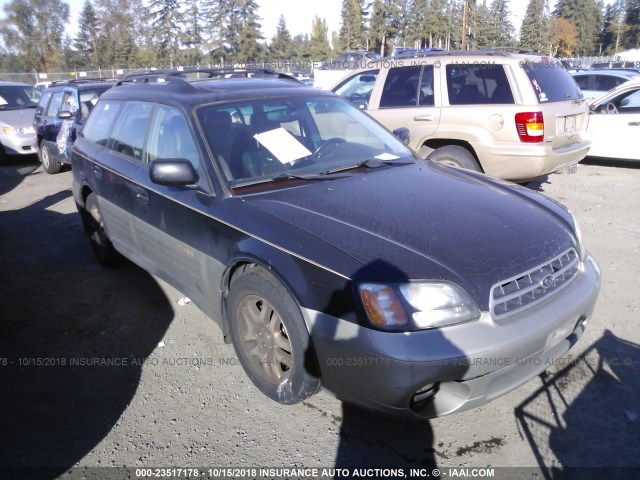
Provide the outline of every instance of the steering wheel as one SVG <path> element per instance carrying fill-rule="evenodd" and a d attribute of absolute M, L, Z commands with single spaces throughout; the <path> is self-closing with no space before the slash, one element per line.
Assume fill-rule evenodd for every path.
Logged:
<path fill-rule="evenodd" d="M 346 142 L 346 140 L 342 138 L 331 138 L 325 141 L 315 150 L 311 156 L 312 159 L 317 158 L 321 158 L 325 156 L 329 155 L 335 151 L 339 145 Z M 331 145 L 334 147 L 330 149 Z"/>
<path fill-rule="evenodd" d="M 607 114 L 617 114 L 619 113 L 617 108 L 615 104 L 613 102 L 609 102 L 606 106 L 606 110 Z"/>

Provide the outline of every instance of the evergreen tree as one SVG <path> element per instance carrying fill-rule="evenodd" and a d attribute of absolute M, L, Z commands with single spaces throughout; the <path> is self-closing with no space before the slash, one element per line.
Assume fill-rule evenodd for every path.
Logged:
<path fill-rule="evenodd" d="M 148 32 L 144 20 L 146 16 L 142 0 L 95 0 L 95 6 L 99 26 L 97 46 L 100 68 L 129 68 L 137 66 L 139 62 L 138 57 L 140 45 L 145 45 L 149 48 Z M 155 58 L 151 58 L 149 63 L 156 64 Z"/>
<path fill-rule="evenodd" d="M 519 44 L 520 48 L 544 53 L 549 51 L 548 30 L 548 17 L 546 0 L 530 0 L 520 31 L 520 37 Z"/>
<path fill-rule="evenodd" d="M 264 56 L 264 46 L 258 41 L 263 39 L 261 32 L 260 17 L 255 13 L 259 7 L 254 0 L 241 0 L 240 7 L 237 11 L 237 16 L 233 15 L 233 23 L 238 25 L 237 36 L 237 48 L 234 52 L 239 62 L 255 62 L 263 60 Z"/>
<path fill-rule="evenodd" d="M 296 34 L 291 41 L 290 60 L 296 61 L 300 61 L 305 60 L 305 53 L 308 50 L 310 41 L 307 34 Z"/>
<path fill-rule="evenodd" d="M 623 37 L 623 47 L 626 49 L 635 49 L 640 48 L 640 0 L 628 0 L 626 8 L 625 20 L 626 30 Z"/>
<path fill-rule="evenodd" d="M 152 41 L 155 46 L 156 58 L 159 65 L 166 66 L 175 66 L 180 45 L 181 30 L 180 26 L 183 21 L 178 0 L 150 0 L 148 4 L 148 17 L 150 21 L 150 33 Z"/>
<path fill-rule="evenodd" d="M 362 0 L 343 0 L 341 15 L 342 23 L 339 36 L 341 44 L 342 50 L 353 50 L 362 48 L 363 38 L 363 9 Z"/>
<path fill-rule="evenodd" d="M 314 61 L 322 61 L 328 59 L 331 53 L 328 37 L 328 28 L 326 19 L 322 18 L 322 19 L 316 15 L 312 21 L 311 34 L 308 46 L 304 54 L 305 58 Z"/>
<path fill-rule="evenodd" d="M 203 35 L 204 47 L 213 63 L 219 63 L 229 52 L 229 47 L 225 45 L 225 37 L 226 25 L 230 16 L 231 6 L 229 0 L 201 0 L 201 15 L 204 33 Z"/>
<path fill-rule="evenodd" d="M 184 15 L 186 22 L 186 29 L 183 34 L 182 38 L 182 42 L 187 48 L 185 55 L 184 63 L 195 66 L 199 65 L 202 59 L 202 53 L 201 49 L 205 42 L 203 37 L 202 18 L 198 2 L 193 2 Z"/>
<path fill-rule="evenodd" d="M 369 32 L 370 42 L 370 46 L 384 56 L 391 53 L 391 40 L 394 36 L 398 28 L 399 4 L 401 0 L 373 0 L 371 19 Z"/>
<path fill-rule="evenodd" d="M 0 27 L 0 33 L 4 38 L 5 47 L 18 58 L 22 68 L 28 71 L 36 70 L 42 72 L 57 71 L 64 66 L 64 60 L 62 56 L 64 33 L 68 27 L 69 11 L 69 5 L 61 0 L 14 0 L 4 5 L 5 18 Z"/>
<path fill-rule="evenodd" d="M 289 60 L 292 39 L 290 33 L 287 28 L 285 19 L 283 15 L 280 15 L 278 23 L 276 33 L 269 47 L 269 53 L 274 60 L 282 60 L 286 61 Z"/>
<path fill-rule="evenodd" d="M 603 4 L 601 0 L 558 0 L 554 14 L 555 17 L 561 17 L 569 21 L 575 26 L 577 34 L 576 45 L 576 55 L 588 55 L 596 53 L 599 51 L 598 41 L 600 37 L 600 32 L 603 21 Z"/>
<path fill-rule="evenodd" d="M 409 25 L 407 33 L 407 41 L 412 43 L 414 48 L 421 48 L 425 46 L 425 40 L 428 34 L 429 27 L 428 14 L 430 12 L 429 5 L 430 4 L 429 0 L 414 0 L 410 3 L 409 16 Z"/>
<path fill-rule="evenodd" d="M 100 64 L 98 56 L 97 42 L 98 38 L 98 22 L 97 15 L 91 0 L 85 0 L 82 11 L 79 16 L 77 34 L 73 43 L 74 47 L 77 52 L 77 64 L 78 68 L 88 68 L 97 69 Z"/>
<path fill-rule="evenodd" d="M 491 42 L 491 38 L 495 36 L 495 30 L 492 21 L 490 9 L 487 5 L 486 0 L 483 0 L 483 4 L 477 5 L 475 1 L 468 1 L 468 7 L 469 11 L 468 18 L 469 35 L 468 39 L 469 49 L 483 48 L 489 46 Z"/>
<path fill-rule="evenodd" d="M 487 33 L 484 46 L 489 47 L 508 47 L 513 45 L 515 36 L 515 28 L 509 19 L 511 15 L 508 5 L 508 0 L 493 0 L 488 11 Z"/>

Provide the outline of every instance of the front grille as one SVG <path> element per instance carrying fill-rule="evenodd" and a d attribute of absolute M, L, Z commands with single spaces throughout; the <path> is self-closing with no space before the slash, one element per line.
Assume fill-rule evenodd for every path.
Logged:
<path fill-rule="evenodd" d="M 580 266 L 580 260 L 576 251 L 572 248 L 548 262 L 521 274 L 494 285 L 491 290 L 490 304 L 491 312 L 494 318 L 499 319 L 513 314 L 526 308 L 531 307 L 567 286 L 576 275 Z"/>

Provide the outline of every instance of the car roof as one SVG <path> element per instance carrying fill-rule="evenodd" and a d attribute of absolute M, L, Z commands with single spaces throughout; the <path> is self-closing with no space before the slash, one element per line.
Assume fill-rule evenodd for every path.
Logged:
<path fill-rule="evenodd" d="M 63 81 L 53 82 L 49 85 L 45 91 L 58 91 L 70 88 L 74 88 L 80 90 L 91 89 L 98 88 L 102 86 L 107 87 L 115 85 L 115 80 L 111 79 L 99 80 L 101 79 L 90 79 L 88 80 L 79 80 Z"/>
<path fill-rule="evenodd" d="M 28 86 L 32 87 L 34 86 L 26 83 L 19 82 L 15 82 L 0 80 L 0 85 L 3 86 Z"/>
<path fill-rule="evenodd" d="M 640 72 L 636 72 L 632 70 L 608 69 L 595 69 L 586 71 L 574 72 L 570 73 L 574 76 L 595 75 L 599 76 L 604 75 L 625 78 L 633 78 L 640 77 Z"/>
<path fill-rule="evenodd" d="M 619 85 L 597 97 L 591 102 L 592 105 L 596 105 L 600 103 L 605 99 L 609 99 L 613 97 L 626 90 L 631 90 L 631 89 L 640 87 L 640 77 L 637 77 Z"/>
<path fill-rule="evenodd" d="M 162 75 L 155 74 L 126 79 L 118 82 L 115 86 L 103 94 L 101 100 L 111 99 L 130 100 L 160 101 L 164 103 L 189 107 L 210 103 L 232 100 L 289 96 L 314 95 L 322 95 L 335 96 L 335 94 L 314 88 L 290 76 L 268 71 L 269 76 L 263 76 L 239 78 L 209 78 L 193 79 L 185 78 L 185 75 L 201 72 L 213 72 L 217 75 L 225 75 L 223 71 L 217 70 L 200 69 L 180 72 L 175 71 Z M 233 70 L 237 74 L 247 74 L 248 70 Z"/>

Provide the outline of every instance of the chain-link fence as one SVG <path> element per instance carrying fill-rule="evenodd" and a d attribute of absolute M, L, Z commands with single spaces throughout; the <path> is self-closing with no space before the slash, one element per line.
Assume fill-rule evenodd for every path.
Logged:
<path fill-rule="evenodd" d="M 121 69 L 112 68 L 92 71 L 79 71 L 48 73 L 37 72 L 25 73 L 6 73 L 0 72 L 0 80 L 19 82 L 30 84 L 46 83 L 76 79 L 96 79 L 119 78 L 132 74 L 144 72 L 155 69 L 143 68 Z M 196 68 L 245 68 L 270 69 L 286 73 L 299 72 L 303 73 L 307 75 L 320 66 L 321 62 L 302 61 L 298 62 L 290 61 L 268 61 L 266 62 L 245 64 L 243 63 L 189 66 L 191 67 L 177 67 L 178 70 Z"/>

